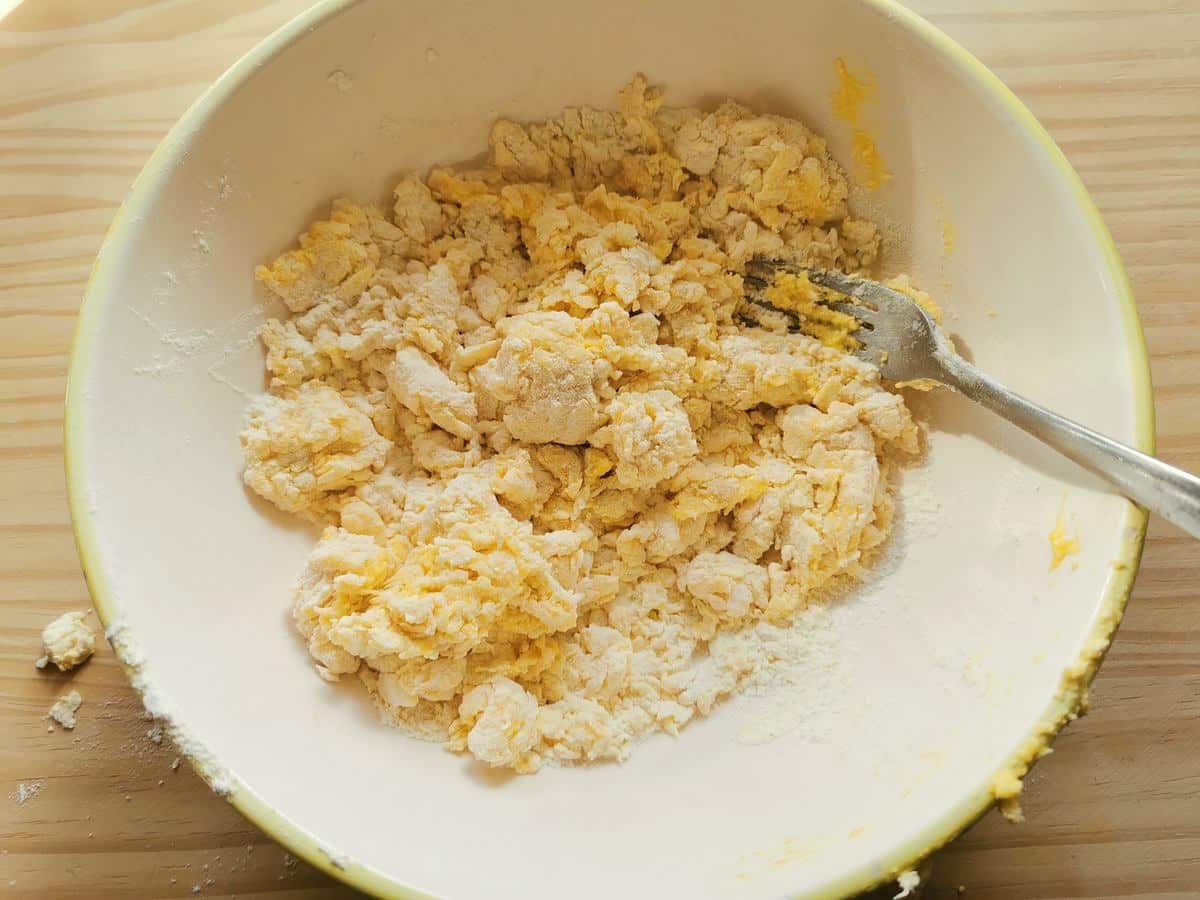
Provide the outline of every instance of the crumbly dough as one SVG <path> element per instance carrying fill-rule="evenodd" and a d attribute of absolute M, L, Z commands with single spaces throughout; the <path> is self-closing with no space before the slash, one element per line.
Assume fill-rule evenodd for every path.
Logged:
<path fill-rule="evenodd" d="M 677 730 L 769 668 L 795 613 L 841 580 L 855 578 L 892 528 L 889 474 L 895 456 L 916 452 L 919 432 L 901 398 L 881 385 L 876 368 L 808 336 L 745 321 L 742 271 L 755 254 L 851 272 L 871 266 L 881 244 L 875 226 L 848 212 L 846 179 L 822 140 L 801 124 L 727 102 L 713 111 L 667 108 L 639 77 L 621 92 L 619 112 L 569 108 L 555 121 L 495 124 L 488 165 L 403 178 L 387 211 L 342 200 L 288 252 L 256 274 L 292 311 L 264 328 L 271 393 L 252 404 L 243 438 L 248 486 L 275 504 L 325 526 L 295 592 L 294 619 L 323 678 L 357 673 L 388 721 L 494 765 L 532 772 L 544 763 L 623 759 L 640 734 Z"/>
<path fill-rule="evenodd" d="M 65 729 L 70 730 L 74 729 L 77 723 L 76 714 L 83 702 L 81 694 L 77 691 L 73 690 L 57 698 L 48 712 L 48 717 Z"/>
<path fill-rule="evenodd" d="M 44 668 L 52 662 L 60 671 L 67 671 L 80 665 L 93 654 L 95 645 L 95 635 L 85 621 L 89 612 L 67 612 L 48 624 L 42 631 L 43 655 L 36 660 L 35 665 L 39 668 Z"/>

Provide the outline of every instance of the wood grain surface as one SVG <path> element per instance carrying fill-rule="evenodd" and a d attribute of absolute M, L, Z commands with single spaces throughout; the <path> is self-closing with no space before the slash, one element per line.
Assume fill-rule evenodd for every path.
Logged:
<path fill-rule="evenodd" d="M 0 22 L 0 531 L 0 873 L 0 895 L 26 898 L 259 897 L 350 897 L 356 894 L 294 860 L 212 794 L 166 744 L 157 743 L 107 645 L 83 668 L 66 676 L 34 670 L 42 625 L 63 611 L 91 606 L 76 560 L 67 512 L 61 451 L 62 397 L 73 325 L 91 262 L 119 202 L 157 142 L 190 102 L 241 53 L 307 5 L 305 0 L 27 0 Z M 1134 286 L 1152 356 L 1161 456 L 1200 472 L 1200 0 L 921 0 L 912 4 L 993 67 L 1046 124 L 1083 177 L 1116 238 Z M 1066 731 L 1027 782 L 1025 825 L 1013 827 L 992 813 L 935 859 L 926 897 L 1013 898 L 1088 897 L 1200 897 L 1200 544 L 1153 520 L 1140 576 L 1120 636 L 1096 684 L 1092 713 Z M 44 712 L 69 684 L 85 696 L 77 729 L 48 731 Z M 19 803 L 21 784 L 38 792 Z"/>

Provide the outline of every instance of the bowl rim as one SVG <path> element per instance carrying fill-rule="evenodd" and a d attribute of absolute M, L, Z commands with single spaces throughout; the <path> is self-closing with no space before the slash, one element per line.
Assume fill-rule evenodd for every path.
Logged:
<path fill-rule="evenodd" d="M 357 4 L 361 0 L 320 0 L 253 46 L 195 100 L 152 153 L 114 217 L 89 275 L 69 354 L 64 423 L 64 448 L 68 501 L 76 547 L 90 595 L 117 658 L 138 691 L 144 695 L 147 687 L 140 674 L 141 660 L 133 644 L 112 634 L 121 616 L 119 599 L 105 578 L 88 507 L 84 433 L 85 381 L 94 348 L 94 337 L 105 307 L 114 299 L 100 288 L 120 256 L 127 236 L 208 118 L 262 65 L 310 31 Z M 1155 452 L 1155 418 L 1149 364 L 1142 328 L 1130 284 L 1109 231 L 1079 177 L 1051 136 L 1015 94 L 971 53 L 923 17 L 893 0 L 856 0 L 920 41 L 965 79 L 992 96 L 1059 173 L 1100 250 L 1119 305 L 1125 342 L 1133 376 L 1134 446 L 1147 453 Z M 998 771 L 1020 778 L 1047 749 L 1062 727 L 1085 710 L 1089 686 L 1119 625 L 1135 579 L 1145 539 L 1147 513 L 1129 501 L 1124 517 L 1122 546 L 1092 619 L 1080 656 L 1065 672 L 1058 692 Z M 188 747 L 182 749 L 196 771 L 248 820 L 313 866 L 354 887 L 379 897 L 422 900 L 431 896 L 375 869 L 329 851 L 316 835 L 284 816 L 215 760 Z M 808 896 L 833 899 L 872 889 L 915 867 L 979 819 L 996 801 L 991 779 L 984 780 L 935 820 L 873 859 L 866 859 L 826 882 Z"/>

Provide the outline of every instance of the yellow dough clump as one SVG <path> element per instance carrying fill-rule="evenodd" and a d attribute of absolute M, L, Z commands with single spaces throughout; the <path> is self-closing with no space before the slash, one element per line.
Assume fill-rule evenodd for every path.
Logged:
<path fill-rule="evenodd" d="M 49 664 L 53 664 L 61 671 L 67 671 L 80 665 L 93 655 L 95 644 L 95 634 L 85 621 L 90 612 L 66 612 L 45 626 L 42 633 L 43 654 L 34 664 L 39 668 L 44 668 Z"/>
<path fill-rule="evenodd" d="M 529 773 L 544 763 L 624 759 L 636 737 L 655 731 L 674 732 L 769 669 L 794 615 L 839 580 L 854 578 L 891 531 L 893 510 L 888 475 L 894 456 L 917 451 L 918 430 L 901 398 L 884 387 L 875 368 L 811 336 L 745 324 L 742 272 L 755 255 L 855 273 L 872 265 L 881 244 L 874 224 L 850 216 L 846 178 L 821 139 L 800 123 L 728 102 L 714 110 L 670 109 L 640 76 L 621 92 L 618 112 L 571 108 L 547 123 L 494 125 L 489 163 L 477 169 L 440 169 L 401 180 L 388 211 L 337 201 L 328 220 L 311 224 L 296 248 L 256 273 L 291 311 L 263 328 L 270 392 L 252 403 L 243 435 L 246 485 L 278 506 L 325 526 L 296 588 L 294 619 L 323 678 L 357 673 L 388 722 L 494 765 Z"/>

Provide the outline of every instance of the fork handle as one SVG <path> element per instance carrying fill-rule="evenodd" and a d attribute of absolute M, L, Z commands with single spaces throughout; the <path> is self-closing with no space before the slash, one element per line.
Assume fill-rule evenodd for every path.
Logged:
<path fill-rule="evenodd" d="M 944 383 L 1003 417 L 1087 469 L 1111 482 L 1133 501 L 1168 520 L 1194 537 L 1200 538 L 1200 478 L 1056 414 L 1008 389 L 955 354 L 944 352 L 935 355 L 942 369 Z"/>

